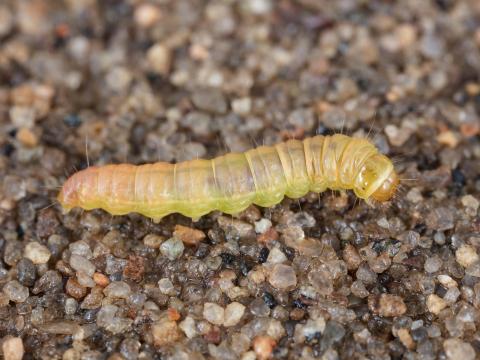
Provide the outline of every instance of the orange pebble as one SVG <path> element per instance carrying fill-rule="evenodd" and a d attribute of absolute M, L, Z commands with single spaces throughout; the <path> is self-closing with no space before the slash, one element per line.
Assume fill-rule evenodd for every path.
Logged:
<path fill-rule="evenodd" d="M 24 145 L 30 147 L 34 147 L 39 144 L 38 143 L 38 138 L 33 131 L 27 128 L 23 127 L 18 130 L 18 131 L 16 135 L 17 140 L 18 140 Z"/>
<path fill-rule="evenodd" d="M 179 320 L 181 316 L 179 312 L 176 309 L 172 308 L 168 308 L 167 313 L 168 313 L 168 317 L 170 321 L 175 321 Z"/>
<path fill-rule="evenodd" d="M 267 244 L 278 239 L 279 237 L 278 232 L 272 227 L 273 228 L 269 228 L 265 233 L 261 234 L 257 237 L 257 241 L 262 244 Z"/>
<path fill-rule="evenodd" d="M 275 348 L 276 342 L 271 337 L 267 336 L 258 336 L 254 339 L 253 344 L 253 348 L 259 360 L 267 359 L 271 357 L 274 346 Z"/>
<path fill-rule="evenodd" d="M 460 126 L 460 130 L 463 136 L 464 135 L 466 137 L 472 137 L 480 133 L 480 126 L 478 122 L 474 122 L 470 123 L 465 123 L 461 125 Z"/>
<path fill-rule="evenodd" d="M 108 277 L 103 274 L 96 272 L 98 273 L 94 273 L 93 278 L 96 284 L 102 287 L 106 287 L 109 283 L 109 281 Z"/>
<path fill-rule="evenodd" d="M 180 240 L 185 244 L 190 245 L 196 245 L 206 238 L 205 234 L 202 231 L 188 227 L 180 225 L 176 225 L 173 234 L 174 237 Z"/>

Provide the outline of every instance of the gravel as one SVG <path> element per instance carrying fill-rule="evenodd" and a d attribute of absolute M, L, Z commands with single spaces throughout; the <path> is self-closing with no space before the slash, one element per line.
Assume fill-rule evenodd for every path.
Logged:
<path fill-rule="evenodd" d="M 26 1 L 4 0 L 0 6 L 0 313 L 0 357 L 7 359 L 294 359 L 479 359 L 480 295 L 480 81 L 480 9 L 475 1 L 395 2 L 337 2 L 256 0 L 234 1 Z M 173 214 L 156 223 L 135 213 L 114 217 L 100 210 L 63 212 L 53 200 L 66 177 L 90 164 L 172 162 L 218 156 L 230 151 L 241 152 L 258 145 L 339 132 L 369 138 L 394 162 L 402 181 L 396 198 L 390 204 L 367 204 L 348 192 L 309 194 L 298 200 L 286 199 L 272 208 L 253 206 L 234 216 L 213 212 L 196 220 Z"/>

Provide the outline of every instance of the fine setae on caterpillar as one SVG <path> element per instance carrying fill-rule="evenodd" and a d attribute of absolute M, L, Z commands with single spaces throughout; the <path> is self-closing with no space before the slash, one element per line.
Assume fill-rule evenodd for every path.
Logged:
<path fill-rule="evenodd" d="M 285 197 L 300 198 L 310 191 L 321 193 L 327 189 L 338 190 L 353 190 L 358 198 L 382 202 L 390 200 L 395 193 L 399 180 L 391 160 L 379 152 L 371 142 L 365 139 L 336 134 L 331 136 L 316 136 L 302 140 L 291 140 L 272 146 L 261 146 L 242 153 L 229 153 L 211 160 L 199 159 L 174 164 L 163 162 L 141 165 L 124 164 L 89 167 L 72 175 L 64 184 L 58 196 L 58 201 L 67 212 L 76 206 L 86 210 L 101 208 L 113 215 L 120 215 L 136 212 L 159 221 L 162 217 L 175 212 L 193 218 L 198 218 L 214 210 L 230 214 L 240 213 L 252 203 L 264 207 L 270 207 L 280 202 Z"/>

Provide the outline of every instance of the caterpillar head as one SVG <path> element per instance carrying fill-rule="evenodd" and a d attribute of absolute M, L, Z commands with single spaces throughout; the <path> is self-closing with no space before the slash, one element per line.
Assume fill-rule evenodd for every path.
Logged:
<path fill-rule="evenodd" d="M 366 161 L 359 173 L 355 181 L 354 193 L 359 197 L 366 200 L 370 198 L 380 202 L 384 202 L 390 200 L 394 195 L 397 189 L 399 182 L 398 176 L 390 159 L 381 154 L 375 154 Z"/>
<path fill-rule="evenodd" d="M 61 190 L 57 197 L 58 201 L 65 211 L 68 211 L 75 207 L 81 207 L 85 208 L 90 195 L 94 192 L 91 191 L 97 188 L 95 182 L 96 176 L 92 176 L 96 170 L 95 167 L 91 167 L 78 172 L 69 177 L 63 185 Z"/>

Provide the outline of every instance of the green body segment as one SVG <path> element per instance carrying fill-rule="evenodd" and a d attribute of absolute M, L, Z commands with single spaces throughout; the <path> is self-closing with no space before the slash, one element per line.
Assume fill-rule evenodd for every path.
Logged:
<path fill-rule="evenodd" d="M 87 209 L 101 208 L 114 215 L 136 212 L 155 219 L 159 219 L 171 213 L 176 212 L 195 219 L 216 209 L 231 214 L 239 213 L 253 203 L 265 207 L 277 204 L 286 196 L 297 199 L 310 191 L 321 192 L 327 189 L 353 189 L 358 197 L 367 198 L 374 191 L 369 188 L 370 181 L 365 182 L 365 176 L 358 175 L 372 157 L 381 156 L 373 144 L 366 140 L 337 134 L 332 136 L 317 136 L 300 141 L 292 140 L 272 146 L 262 146 L 243 153 L 230 153 L 211 160 L 200 159 L 174 164 L 162 162 L 137 166 L 125 164 L 91 167 L 76 174 L 68 180 L 59 196 L 60 203 L 67 209 L 77 206 Z M 77 189 L 75 201 L 66 201 L 71 187 Z"/>

